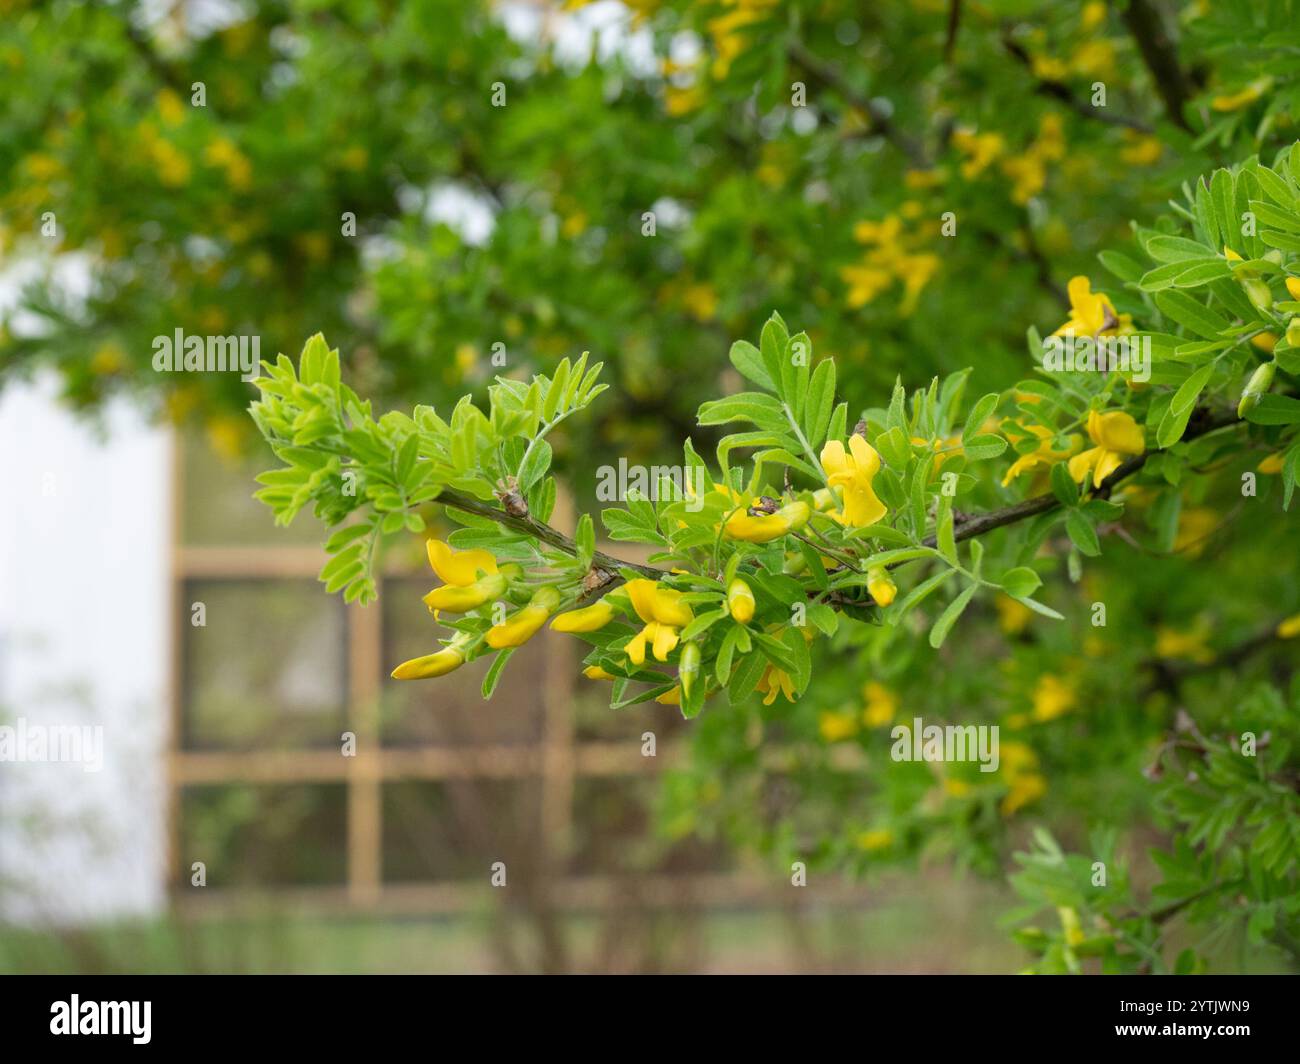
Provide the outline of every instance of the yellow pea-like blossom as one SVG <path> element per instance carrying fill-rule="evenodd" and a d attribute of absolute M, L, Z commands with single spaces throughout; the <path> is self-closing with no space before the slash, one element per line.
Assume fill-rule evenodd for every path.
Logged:
<path fill-rule="evenodd" d="M 464 649 L 471 637 L 464 633 L 457 633 L 451 644 L 434 653 L 405 661 L 397 666 L 391 673 L 392 678 L 399 680 L 411 680 L 437 677 L 448 674 L 461 666 L 465 661 Z"/>
<path fill-rule="evenodd" d="M 1259 474 L 1270 475 L 1281 473 L 1284 467 L 1284 459 L 1283 454 L 1279 452 L 1267 456 L 1257 465 L 1256 470 Z"/>
<path fill-rule="evenodd" d="M 1073 435 L 1068 438 L 1068 446 L 1062 450 L 1053 449 L 1052 445 L 1055 434 L 1045 426 L 1037 425 L 1022 425 L 1023 430 L 1039 439 L 1039 445 L 1032 451 L 1019 455 L 1009 468 L 1002 481 L 1004 487 L 1024 473 L 1041 466 L 1050 466 L 1071 457 L 1077 451 L 1080 444 L 1079 438 Z"/>
<path fill-rule="evenodd" d="M 1296 614 L 1287 618 L 1280 622 L 1276 630 L 1276 634 L 1278 638 L 1286 639 L 1295 638 L 1300 635 L 1300 614 Z"/>
<path fill-rule="evenodd" d="M 727 604 L 731 617 L 736 621 L 743 624 L 749 622 L 753 617 L 755 610 L 755 598 L 749 586 L 743 579 L 736 578 L 731 581 L 727 589 Z"/>
<path fill-rule="evenodd" d="M 613 680 L 617 678 L 599 665 L 591 665 L 583 669 L 583 675 L 587 678 L 593 680 Z"/>
<path fill-rule="evenodd" d="M 1071 458 L 1068 467 L 1072 479 L 1081 484 L 1090 470 L 1093 475 L 1093 483 L 1100 486 L 1123 462 L 1125 457 L 1140 455 L 1146 450 L 1142 429 L 1130 415 L 1121 411 L 1103 413 L 1092 409 L 1089 414 L 1086 428 L 1090 438 L 1096 446 Z"/>
<path fill-rule="evenodd" d="M 432 590 L 422 598 L 429 611 L 444 611 L 452 613 L 463 613 L 477 608 L 500 597 L 508 587 L 508 578 L 518 572 L 517 567 L 509 566 L 496 573 L 485 576 L 467 585 L 446 584 Z"/>
<path fill-rule="evenodd" d="M 763 705 L 772 705 L 778 694 L 783 694 L 787 701 L 793 703 L 796 699 L 792 676 L 773 665 L 768 665 L 762 677 L 757 685 L 757 690 L 764 692 L 766 696 L 763 701 Z"/>
<path fill-rule="evenodd" d="M 1100 292 L 1092 293 L 1090 279 L 1080 274 L 1069 281 L 1067 289 L 1071 307 L 1069 319 L 1052 334 L 1094 337 L 1124 335 L 1133 331 L 1131 315 L 1118 313 L 1108 296 Z"/>
<path fill-rule="evenodd" d="M 456 551 L 445 542 L 430 538 L 426 544 L 428 559 L 435 574 L 447 584 L 466 586 L 478 579 L 480 575 L 498 573 L 498 564 L 494 556 L 486 550 L 476 549 Z"/>
<path fill-rule="evenodd" d="M 801 501 L 795 501 L 770 514 L 751 514 L 746 510 L 738 510 L 729 517 L 725 525 L 725 533 L 728 538 L 757 543 L 765 543 L 802 528 L 806 524 L 811 512 L 809 505 Z"/>
<path fill-rule="evenodd" d="M 898 589 L 885 567 L 870 567 L 868 571 L 867 589 L 873 598 L 880 607 L 888 607 L 894 600 Z"/>
<path fill-rule="evenodd" d="M 628 582 L 626 589 L 634 610 L 644 623 L 642 630 L 623 647 L 633 664 L 640 666 L 645 662 L 647 644 L 651 647 L 654 659 L 664 662 L 679 643 L 679 629 L 694 619 L 690 606 L 681 601 L 682 593 L 673 589 L 661 587 L 653 580 L 638 579 Z"/>
<path fill-rule="evenodd" d="M 841 487 L 843 495 L 843 509 L 839 512 L 832 511 L 830 515 L 843 523 L 853 527 L 862 527 L 876 524 L 887 512 L 887 506 L 876 496 L 872 481 L 881 468 L 880 454 L 860 435 L 855 433 L 850 437 L 848 451 L 840 440 L 829 440 L 821 451 L 820 462 L 831 487 Z"/>
<path fill-rule="evenodd" d="M 503 624 L 492 627 L 487 634 L 487 644 L 496 650 L 521 646 L 535 635 L 541 628 L 561 601 L 560 593 L 553 587 L 541 587 L 535 592 L 527 605 L 515 613 Z"/>
<path fill-rule="evenodd" d="M 603 598 L 595 603 L 582 609 L 568 611 L 555 617 L 551 624 L 552 630 L 565 633 L 585 633 L 598 630 L 608 624 L 614 617 L 616 611 L 611 603 Z"/>
<path fill-rule="evenodd" d="M 1284 282 L 1289 293 L 1294 300 L 1300 300 L 1300 277 L 1294 277 L 1288 276 Z"/>

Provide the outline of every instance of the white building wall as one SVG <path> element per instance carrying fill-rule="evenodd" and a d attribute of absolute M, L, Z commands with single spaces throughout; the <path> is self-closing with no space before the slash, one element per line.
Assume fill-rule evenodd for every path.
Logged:
<path fill-rule="evenodd" d="M 105 411 L 106 431 L 101 433 L 58 406 L 56 381 L 44 378 L 0 391 L 0 722 L 31 743 L 34 726 L 102 726 L 102 765 L 0 760 L 0 918 L 26 923 L 79 923 L 118 916 L 158 912 L 164 904 L 165 785 L 169 652 L 167 608 L 170 540 L 170 449 L 167 431 L 147 425 L 130 405 L 114 402 Z"/>

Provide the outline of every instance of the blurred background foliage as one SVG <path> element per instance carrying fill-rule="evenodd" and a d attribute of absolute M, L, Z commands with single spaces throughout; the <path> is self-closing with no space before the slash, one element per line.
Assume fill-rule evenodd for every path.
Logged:
<path fill-rule="evenodd" d="M 909 386 L 973 365 L 975 395 L 1026 375 L 1025 328 L 1053 329 L 1064 317 L 1064 283 L 1153 217 L 1197 174 L 1294 141 L 1300 14 L 1292 0 L 1160 2 L 728 0 L 712 3 L 491 4 L 464 0 L 289 0 L 203 5 L 0 1 L 0 247 L 25 295 L 0 323 L 0 375 L 57 366 L 68 402 L 92 412 L 111 394 L 131 393 L 160 417 L 202 429 L 220 454 L 250 458 L 249 388 L 232 374 L 155 374 L 152 338 L 173 333 L 258 335 L 266 358 L 321 330 L 341 350 L 348 382 L 388 404 L 448 404 L 500 373 L 523 377 L 590 349 L 614 386 L 598 406 L 556 438 L 556 462 L 581 506 L 605 461 L 667 461 L 685 436 L 712 443 L 693 420 L 699 401 L 739 387 L 725 355 L 732 338 L 754 336 L 774 308 L 834 357 L 849 409 L 880 405 L 897 375 Z M 858 874 L 899 863 L 920 878 L 949 865 L 1001 877 L 1023 849 L 1016 887 L 1047 926 L 1020 935 L 1045 971 L 1115 962 L 1152 968 L 1297 964 L 1294 750 L 1300 706 L 1292 642 L 1231 653 L 1300 608 L 1295 529 L 1261 475 L 1262 520 L 1244 520 L 1239 475 L 1250 463 L 1189 482 L 1182 504 L 1141 521 L 1047 600 L 1072 619 L 1053 626 L 999 602 L 937 655 L 906 627 L 844 647 L 799 704 L 712 709 L 691 726 L 692 760 L 670 775 L 657 800 L 665 839 L 728 837 L 787 870 L 791 861 Z M 888 724 L 913 718 L 1003 725 L 1003 770 L 994 781 L 888 760 Z M 250 691 L 274 698 L 252 661 L 242 684 L 201 702 L 194 721 L 226 741 L 302 741 L 291 720 L 267 736 L 241 724 Z M 1233 780 L 1217 759 L 1246 724 L 1268 738 L 1255 780 Z M 1281 853 L 1274 882 L 1246 894 L 1235 890 L 1252 849 Z M 198 815 L 217 837 L 249 812 L 196 798 Z M 1116 888 L 1100 898 L 1086 890 L 1091 860 L 1108 860 Z M 331 617 L 318 600 L 306 622 L 327 642 Z M 280 601 L 269 624 L 294 627 L 296 604 Z M 1213 933 L 1205 944 L 1178 926 L 1200 916 Z M 1170 772 L 1169 755 L 1202 757 L 1201 769 Z M 1088 860 L 1071 864 L 1037 825 Z M 1090 625 L 1091 602 L 1107 603 L 1107 627 Z M 1169 942 L 1205 948 L 1175 961 Z"/>

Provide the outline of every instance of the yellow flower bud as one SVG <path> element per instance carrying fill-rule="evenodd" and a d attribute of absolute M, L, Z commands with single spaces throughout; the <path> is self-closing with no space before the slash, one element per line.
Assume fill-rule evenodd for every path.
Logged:
<path fill-rule="evenodd" d="M 1283 620 L 1278 626 L 1276 630 L 1276 634 L 1278 638 L 1286 639 L 1295 638 L 1300 635 L 1300 614 L 1295 614 Z"/>
<path fill-rule="evenodd" d="M 1294 300 L 1300 300 L 1300 277 L 1295 277 L 1287 276 L 1285 283 L 1288 291 Z"/>
<path fill-rule="evenodd" d="M 812 512 L 806 502 L 797 501 L 786 505 L 774 513 L 752 515 L 745 511 L 739 511 L 731 516 L 726 523 L 726 534 L 731 538 L 757 543 L 765 543 L 803 527 Z"/>
<path fill-rule="evenodd" d="M 695 642 L 689 642 L 682 648 L 679 666 L 679 680 L 682 693 L 689 698 L 700 669 L 701 652 L 699 644 Z"/>
<path fill-rule="evenodd" d="M 613 606 L 603 598 L 592 605 L 582 609 L 572 610 L 559 615 L 550 623 L 553 631 L 568 633 L 584 633 L 598 630 L 610 622 L 616 614 Z"/>
<path fill-rule="evenodd" d="M 560 603 L 560 595 L 556 589 L 548 586 L 537 590 L 527 606 L 516 612 L 506 623 L 490 628 L 487 637 L 487 644 L 495 649 L 518 647 L 533 637 Z"/>
<path fill-rule="evenodd" d="M 459 632 L 450 645 L 435 653 L 409 660 L 398 665 L 391 673 L 392 678 L 399 680 L 409 680 L 438 677 L 449 673 L 460 667 L 465 661 L 464 648 L 471 638 Z"/>
<path fill-rule="evenodd" d="M 612 680 L 616 678 L 614 675 L 608 672 L 598 665 L 587 666 L 583 671 L 583 675 L 587 678 L 593 680 Z"/>
<path fill-rule="evenodd" d="M 748 584 L 740 578 L 734 578 L 727 589 L 727 603 L 731 617 L 736 621 L 743 624 L 748 623 L 753 617 L 755 610 L 755 598 Z"/>
<path fill-rule="evenodd" d="M 1270 312 L 1273 302 L 1273 296 L 1269 284 L 1259 279 L 1250 278 L 1242 281 L 1242 286 L 1252 304 L 1259 310 L 1263 312 Z"/>
<path fill-rule="evenodd" d="M 1266 353 L 1272 353 L 1277 343 L 1278 339 L 1277 335 L 1272 332 L 1262 332 L 1251 338 L 1251 344 L 1260 350 Z"/>
<path fill-rule="evenodd" d="M 501 596 L 507 587 L 507 573 L 497 572 L 479 579 L 468 585 L 462 586 L 447 584 L 434 589 L 424 596 L 423 600 L 430 611 L 445 611 L 455 613 L 463 613 L 478 607 Z"/>
<path fill-rule="evenodd" d="M 1237 410 L 1239 418 L 1243 417 L 1258 404 L 1259 396 L 1268 391 L 1273 382 L 1276 368 L 1276 364 L 1271 361 L 1257 367 L 1242 393 Z"/>
<path fill-rule="evenodd" d="M 896 597 L 897 587 L 884 567 L 873 567 L 868 570 L 868 590 L 874 600 L 882 607 L 888 607 Z"/>

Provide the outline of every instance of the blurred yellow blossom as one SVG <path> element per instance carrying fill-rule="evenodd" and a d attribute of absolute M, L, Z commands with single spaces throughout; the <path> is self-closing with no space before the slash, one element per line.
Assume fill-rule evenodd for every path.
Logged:
<path fill-rule="evenodd" d="M 865 684 L 862 691 L 865 707 L 861 716 L 865 725 L 872 728 L 884 727 L 892 723 L 898 710 L 899 700 L 896 694 L 880 683 L 873 680 Z"/>
<path fill-rule="evenodd" d="M 893 844 L 894 838 L 893 832 L 887 828 L 876 828 L 864 831 L 858 834 L 855 841 L 857 847 L 869 853 L 886 849 Z"/>
<path fill-rule="evenodd" d="M 1054 674 L 1048 673 L 1039 677 L 1033 695 L 1033 716 L 1036 721 L 1043 722 L 1055 719 L 1069 712 L 1076 705 L 1076 694 L 1072 685 Z"/>
<path fill-rule="evenodd" d="M 858 725 L 853 713 L 841 711 L 823 711 L 819 714 L 818 723 L 818 728 L 821 738 L 828 743 L 840 742 L 853 737 L 858 732 Z"/>

